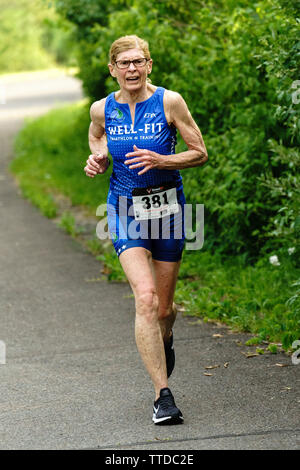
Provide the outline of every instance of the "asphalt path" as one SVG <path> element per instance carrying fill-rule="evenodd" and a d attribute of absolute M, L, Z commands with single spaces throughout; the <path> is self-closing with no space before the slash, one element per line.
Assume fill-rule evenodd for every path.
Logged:
<path fill-rule="evenodd" d="M 185 425 L 159 428 L 152 423 L 153 388 L 137 352 L 134 337 L 134 303 L 128 284 L 98 281 L 102 266 L 79 245 L 23 198 L 8 171 L 8 165 L 13 156 L 13 140 L 27 117 L 35 117 L 58 105 L 81 99 L 80 83 L 68 75 L 52 72 L 0 77 L 0 359 L 0 449 L 122 449 L 126 450 L 277 449 L 300 449 L 299 409 L 300 405 L 299 387 L 300 365 L 293 365 L 290 357 L 282 353 L 247 357 L 246 353 L 256 351 L 244 345 L 249 336 L 231 332 L 228 328 L 179 314 L 174 331 L 176 358 L 176 366 L 169 385 L 185 418 Z"/>

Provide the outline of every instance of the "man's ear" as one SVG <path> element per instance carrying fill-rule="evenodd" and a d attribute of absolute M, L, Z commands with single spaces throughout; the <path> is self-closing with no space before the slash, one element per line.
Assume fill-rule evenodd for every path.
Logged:
<path fill-rule="evenodd" d="M 108 66 L 110 73 L 114 78 L 116 77 L 115 70 L 114 66 L 113 65 L 109 63 Z"/>
<path fill-rule="evenodd" d="M 147 64 L 147 72 L 149 75 L 152 71 L 152 66 L 153 62 L 152 59 L 150 59 Z"/>

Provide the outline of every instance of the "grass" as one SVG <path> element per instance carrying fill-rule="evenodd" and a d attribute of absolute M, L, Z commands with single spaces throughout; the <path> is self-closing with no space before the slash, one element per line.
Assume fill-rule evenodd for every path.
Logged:
<path fill-rule="evenodd" d="M 214 319 L 225 323 L 237 330 L 256 334 L 252 344 L 257 345 L 264 341 L 268 341 L 281 343 L 286 350 L 294 340 L 299 337 L 299 315 L 287 305 L 287 300 L 290 295 L 290 287 L 297 271 L 288 257 L 280 266 L 272 266 L 266 261 L 255 266 L 245 266 L 243 260 L 231 257 L 226 262 L 216 255 L 212 255 L 208 252 L 199 252 L 191 254 L 185 252 L 178 282 L 176 294 L 176 300 L 185 306 L 189 314 L 201 317 L 205 320 Z"/>
<path fill-rule="evenodd" d="M 185 314 L 199 317 L 207 321 L 213 320 L 225 323 L 235 330 L 248 332 L 254 335 L 249 345 L 257 346 L 265 341 L 269 343 L 268 349 L 269 353 L 276 353 L 281 344 L 286 351 L 290 348 L 293 341 L 300 338 L 300 295 L 292 285 L 299 276 L 291 255 L 282 256 L 280 266 L 271 265 L 266 257 L 253 266 L 246 265 L 243 257 L 229 257 L 224 260 L 217 254 L 212 254 L 205 250 L 205 243 L 204 249 L 199 251 L 184 251 L 177 287 L 175 300 L 184 308 Z M 70 213 L 60 208 L 58 196 L 62 194 L 70 200 L 73 208 L 85 208 L 89 214 L 95 215 L 97 206 L 105 202 L 109 186 L 110 173 L 91 179 L 87 178 L 83 170 L 89 151 L 87 137 L 89 122 L 89 108 L 86 100 L 74 105 L 69 105 L 52 111 L 37 120 L 29 120 L 17 137 L 15 144 L 15 158 L 11 165 L 11 170 L 15 176 L 26 198 L 30 199 L 47 217 L 57 217 L 61 211 L 59 224 L 72 236 L 82 241 L 90 252 L 104 263 L 104 272 L 109 280 L 125 281 L 125 277 L 113 249 L 110 241 L 101 241 L 92 234 L 83 238 L 84 231 L 74 216 L 74 210 Z"/>
<path fill-rule="evenodd" d="M 48 217 L 56 217 L 58 207 L 55 202 L 55 195 L 61 193 L 68 197 L 74 205 L 83 205 L 87 207 L 95 214 L 97 206 L 106 200 L 109 184 L 109 175 L 105 174 L 101 179 L 88 179 L 83 171 L 89 152 L 87 136 L 89 121 L 89 112 L 87 102 L 83 101 L 75 105 L 66 106 L 52 111 L 36 120 L 28 120 L 15 142 L 15 151 L 16 157 L 11 164 L 11 170 L 15 175 L 25 196 L 29 199 Z"/>

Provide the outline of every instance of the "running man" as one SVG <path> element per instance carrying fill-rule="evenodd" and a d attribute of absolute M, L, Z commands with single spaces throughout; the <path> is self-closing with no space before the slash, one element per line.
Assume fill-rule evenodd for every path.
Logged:
<path fill-rule="evenodd" d="M 168 378 L 174 369 L 175 357 L 173 345 L 173 327 L 176 317 L 176 308 L 173 300 L 184 243 L 184 207 L 185 201 L 181 176 L 179 170 L 203 165 L 208 159 L 205 145 L 200 131 L 180 94 L 151 84 L 148 76 L 152 70 L 152 62 L 147 42 L 136 36 L 123 36 L 111 45 L 109 70 L 121 89 L 93 103 L 90 110 L 91 120 L 89 131 L 89 144 L 91 152 L 84 170 L 87 176 L 92 178 L 105 172 L 109 166 L 108 149 L 112 156 L 113 167 L 107 201 L 109 230 L 117 255 L 134 294 L 136 307 L 135 334 L 137 348 L 154 385 L 155 395 L 152 420 L 156 424 L 178 424 L 183 422 L 183 417 L 168 386 Z M 177 129 L 188 147 L 187 151 L 175 154 L 176 136 Z"/>

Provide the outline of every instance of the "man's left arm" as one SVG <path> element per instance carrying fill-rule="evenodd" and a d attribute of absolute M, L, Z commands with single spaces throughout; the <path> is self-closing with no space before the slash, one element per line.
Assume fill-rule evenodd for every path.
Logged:
<path fill-rule="evenodd" d="M 182 152 L 166 156 L 163 161 L 163 168 L 172 170 L 175 169 L 182 169 L 204 165 L 208 159 L 207 150 L 200 130 L 193 118 L 186 103 L 180 94 L 175 92 L 166 91 L 166 106 L 170 122 L 176 127 L 187 146 L 189 150 Z"/>
<path fill-rule="evenodd" d="M 125 163 L 131 169 L 142 168 L 138 175 L 142 175 L 149 170 L 155 168 L 159 169 L 176 170 L 204 165 L 208 158 L 207 151 L 199 128 L 192 117 L 190 112 L 184 100 L 179 93 L 166 90 L 165 111 L 166 117 L 169 123 L 174 125 L 180 133 L 188 148 L 188 150 L 180 153 L 168 155 L 162 155 L 147 149 L 139 149 L 134 144 L 134 152 L 127 153 Z"/>

